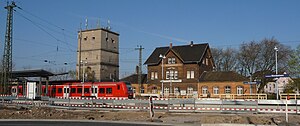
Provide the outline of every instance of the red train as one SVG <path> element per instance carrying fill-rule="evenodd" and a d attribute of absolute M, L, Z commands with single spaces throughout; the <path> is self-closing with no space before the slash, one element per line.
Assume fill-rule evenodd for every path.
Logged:
<path fill-rule="evenodd" d="M 62 97 L 64 98 L 73 97 L 120 97 L 133 98 L 133 93 L 131 85 L 129 82 L 93 82 L 95 83 L 90 82 L 86 82 L 83 84 L 80 82 L 68 82 L 70 83 L 66 83 L 59 85 L 49 85 L 46 93 L 46 86 L 42 84 L 42 91 L 41 95 L 45 97 L 47 93 L 49 97 Z M 17 92 L 17 86 L 12 86 L 11 91 L 12 95 L 15 96 L 24 96 L 23 94 L 25 93 L 26 97 L 32 99 L 39 96 L 37 96 L 37 86 L 36 82 L 27 82 L 27 85 L 25 89 L 20 85 Z M 26 93 L 24 91 L 23 93 L 24 89 Z"/>

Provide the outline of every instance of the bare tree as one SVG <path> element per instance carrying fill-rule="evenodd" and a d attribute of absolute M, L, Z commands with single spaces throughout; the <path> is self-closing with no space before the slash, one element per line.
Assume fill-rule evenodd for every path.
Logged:
<path fill-rule="evenodd" d="M 236 60 L 237 52 L 236 50 L 232 48 L 228 48 L 224 50 L 222 49 L 216 48 L 212 48 L 211 50 L 213 58 L 214 58 L 215 66 L 215 70 L 218 71 L 235 71 L 236 69 L 237 62 Z"/>
<path fill-rule="evenodd" d="M 264 39 L 259 42 L 252 41 L 248 43 L 245 43 L 240 46 L 239 55 L 238 57 L 240 69 L 243 70 L 243 75 L 248 76 L 252 76 L 252 73 L 256 73 L 253 79 L 258 78 L 262 82 L 260 86 L 258 91 L 260 91 L 265 85 L 270 80 L 264 78 L 265 74 L 270 74 L 275 73 L 275 52 L 274 47 L 276 47 L 280 50 L 278 52 L 277 50 L 279 74 L 287 70 L 287 62 L 290 57 L 291 52 L 290 48 L 279 43 L 279 41 L 274 38 L 270 38 L 272 39 Z"/>
<path fill-rule="evenodd" d="M 237 59 L 236 61 L 237 51 L 235 49 L 231 48 L 226 48 L 228 49 L 224 50 L 222 54 L 223 54 L 223 71 L 235 71 L 237 66 Z"/>
<path fill-rule="evenodd" d="M 215 65 L 215 69 L 213 70 L 220 71 L 222 70 L 222 65 L 221 67 L 222 63 L 222 49 L 216 48 L 211 48 L 211 51 L 212 55 Z"/>
<path fill-rule="evenodd" d="M 259 59 L 259 55 L 261 50 L 260 49 L 260 45 L 254 41 L 252 41 L 248 43 L 243 43 L 240 47 L 239 53 L 238 56 L 238 60 L 240 68 L 245 76 L 253 73 L 256 69 L 256 63 L 257 63 Z"/>

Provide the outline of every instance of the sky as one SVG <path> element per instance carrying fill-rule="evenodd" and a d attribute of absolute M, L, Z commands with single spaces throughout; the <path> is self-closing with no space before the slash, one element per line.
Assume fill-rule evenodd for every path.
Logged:
<path fill-rule="evenodd" d="M 45 69 L 55 71 L 60 69 L 75 70 L 77 57 L 77 33 L 81 28 L 85 30 L 86 18 L 88 21 L 88 29 L 96 28 L 99 21 L 101 27 L 105 27 L 109 24 L 113 31 L 120 34 L 120 51 L 120 77 L 129 76 L 135 72 L 135 67 L 138 63 L 139 51 L 134 49 L 140 45 L 144 48 L 142 54 L 142 62 L 144 63 L 156 47 L 169 46 L 171 42 L 175 46 L 189 44 L 192 40 L 195 44 L 208 43 L 211 48 L 238 48 L 240 44 L 254 40 L 259 41 L 265 38 L 276 38 L 282 44 L 294 48 L 300 44 L 300 15 L 299 0 L 191 0 L 15 0 L 16 4 L 19 8 L 15 8 L 13 26 L 13 60 L 14 70 L 35 69 Z M 7 0 L 0 0 L 0 52 L 2 57 L 5 38 L 7 10 L 3 8 L 7 5 Z M 147 66 L 143 64 L 143 73 L 147 73 Z"/>

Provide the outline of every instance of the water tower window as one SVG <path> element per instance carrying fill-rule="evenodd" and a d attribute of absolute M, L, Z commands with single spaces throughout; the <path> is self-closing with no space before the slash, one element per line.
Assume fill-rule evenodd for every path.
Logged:
<path fill-rule="evenodd" d="M 111 38 L 112 43 L 116 43 L 114 42 L 116 41 Z"/>

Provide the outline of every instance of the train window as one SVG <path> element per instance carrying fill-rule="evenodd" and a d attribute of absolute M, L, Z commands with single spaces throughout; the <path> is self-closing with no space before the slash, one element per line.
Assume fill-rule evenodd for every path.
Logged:
<path fill-rule="evenodd" d="M 105 88 L 100 88 L 99 91 L 100 94 L 104 94 L 105 92 Z"/>
<path fill-rule="evenodd" d="M 71 93 L 76 93 L 76 88 L 71 88 Z"/>
<path fill-rule="evenodd" d="M 77 93 L 82 93 L 82 88 L 77 88 Z"/>
<path fill-rule="evenodd" d="M 106 93 L 107 94 L 112 94 L 112 88 L 107 88 Z"/>
<path fill-rule="evenodd" d="M 90 93 L 89 90 L 89 88 L 84 88 L 84 93 Z"/>
<path fill-rule="evenodd" d="M 62 88 L 58 88 L 58 93 L 62 93 Z"/>
<path fill-rule="evenodd" d="M 117 85 L 117 89 L 120 90 L 120 85 Z"/>

